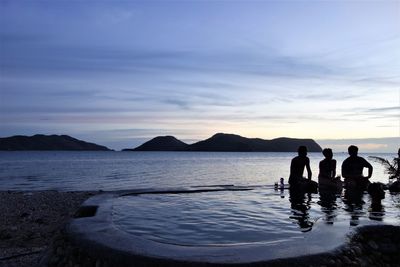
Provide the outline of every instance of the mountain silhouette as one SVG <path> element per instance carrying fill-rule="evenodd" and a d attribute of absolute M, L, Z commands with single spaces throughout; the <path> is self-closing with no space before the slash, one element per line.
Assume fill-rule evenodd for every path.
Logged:
<path fill-rule="evenodd" d="M 309 152 L 321 152 L 322 150 L 320 146 L 312 139 L 301 139 L 287 138 L 283 137 L 270 140 L 266 140 L 258 138 L 248 138 L 233 134 L 218 133 L 207 139 L 190 145 L 189 145 L 179 140 L 172 136 L 161 136 L 153 139 L 134 149 L 125 149 L 125 151 L 199 151 L 232 152 L 296 152 L 299 146 L 302 145 L 307 146 Z"/>
<path fill-rule="evenodd" d="M 158 136 L 133 149 L 123 149 L 123 151 L 186 151 L 189 145 L 179 140 L 172 136 Z"/>
<path fill-rule="evenodd" d="M 58 150 L 81 151 L 107 151 L 111 150 L 106 147 L 76 139 L 67 135 L 44 135 L 39 134 L 32 136 L 15 136 L 0 138 L 0 150 L 16 151 L 21 150 Z"/>

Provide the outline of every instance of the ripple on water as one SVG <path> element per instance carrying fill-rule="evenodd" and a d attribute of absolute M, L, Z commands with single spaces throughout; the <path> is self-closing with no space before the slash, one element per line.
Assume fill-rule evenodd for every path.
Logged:
<path fill-rule="evenodd" d="M 288 189 L 278 195 L 274 190 L 265 188 L 248 191 L 230 191 L 183 194 L 168 194 L 128 196 L 120 197 L 114 200 L 113 220 L 116 227 L 127 232 L 160 242 L 184 245 L 222 245 L 246 243 L 264 243 L 285 242 L 302 238 L 314 229 L 324 225 L 333 228 L 328 234 L 343 233 L 355 226 L 360 225 L 380 223 L 399 224 L 400 213 L 398 197 L 388 197 L 383 200 L 383 211 L 370 211 L 370 201 L 367 195 L 363 196 L 364 204 L 354 206 L 350 203 L 343 202 L 340 194 L 328 203 L 323 201 L 318 194 L 305 195 L 300 201 L 291 202 Z"/>

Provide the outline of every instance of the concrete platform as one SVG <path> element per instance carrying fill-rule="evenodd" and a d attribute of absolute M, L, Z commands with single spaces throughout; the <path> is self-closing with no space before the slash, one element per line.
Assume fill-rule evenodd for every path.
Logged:
<path fill-rule="evenodd" d="M 282 259 L 307 257 L 311 255 L 321 255 L 334 253 L 336 249 L 348 239 L 348 233 L 328 233 L 335 230 L 331 227 L 327 227 L 323 224 L 313 226 L 313 230 L 302 238 L 295 241 L 268 243 L 214 245 L 206 246 L 166 244 L 146 239 L 140 236 L 130 234 L 117 228 L 112 221 L 113 199 L 122 196 L 144 194 L 179 194 L 209 191 L 240 190 L 250 190 L 252 188 L 228 186 L 219 187 L 195 188 L 179 188 L 164 190 L 157 190 L 149 189 L 106 193 L 92 197 L 85 202 L 78 211 L 75 217 L 67 226 L 67 233 L 72 240 L 95 256 L 106 256 L 112 258 L 121 265 L 126 265 L 133 262 L 140 262 L 150 264 L 156 264 L 176 266 L 190 266 L 214 264 L 220 265 L 241 264 L 249 265 Z M 321 247 L 321 236 L 331 236 L 325 240 Z"/>

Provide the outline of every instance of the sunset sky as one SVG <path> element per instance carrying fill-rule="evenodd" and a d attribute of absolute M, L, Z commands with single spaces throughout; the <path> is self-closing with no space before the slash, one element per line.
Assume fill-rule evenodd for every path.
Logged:
<path fill-rule="evenodd" d="M 117 149 L 134 146 L 157 135 L 172 135 L 189 143 L 206 138 L 217 132 L 234 133 L 249 137 L 270 139 L 278 137 L 312 138 L 343 152 L 349 143 L 357 143 L 366 151 L 397 151 L 400 144 L 400 1 L 151 1 L 12 1 L 0 0 L 0 136 L 42 134 L 66 134 Z"/>

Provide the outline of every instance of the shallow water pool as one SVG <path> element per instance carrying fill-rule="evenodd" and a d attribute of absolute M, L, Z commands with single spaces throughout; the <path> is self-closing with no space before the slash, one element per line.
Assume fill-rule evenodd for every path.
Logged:
<path fill-rule="evenodd" d="M 366 194 L 357 195 L 346 192 L 321 192 L 317 194 L 290 194 L 289 190 L 275 190 L 269 186 L 261 186 L 244 191 L 229 191 L 169 194 L 171 193 L 142 194 L 123 196 L 113 199 L 112 222 L 119 230 L 161 243 L 189 246 L 210 246 L 246 244 L 258 243 L 263 244 L 290 243 L 303 238 L 313 232 L 318 231 L 325 233 L 321 245 L 328 239 L 334 240 L 337 236 L 342 236 L 358 225 L 377 224 L 400 225 L 400 195 L 392 195 L 386 192 L 386 198 L 382 200 L 382 205 L 371 205 L 370 197 Z"/>

